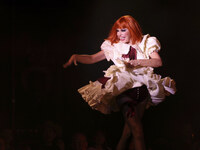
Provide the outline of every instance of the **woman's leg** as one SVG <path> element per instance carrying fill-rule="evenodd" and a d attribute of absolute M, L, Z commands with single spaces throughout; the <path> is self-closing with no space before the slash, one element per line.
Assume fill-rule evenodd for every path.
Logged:
<path fill-rule="evenodd" d="M 125 122 L 124 127 L 121 138 L 120 139 L 117 145 L 116 150 L 126 150 L 128 142 L 127 144 L 127 142 L 131 135 L 131 131 L 129 126 L 128 126 L 127 122 Z"/>
<path fill-rule="evenodd" d="M 117 147 L 119 148 L 116 150 L 123 150 L 124 146 L 120 147 L 121 143 L 126 144 L 128 144 L 126 140 L 126 142 L 124 141 L 125 139 L 128 140 L 128 138 L 124 138 L 124 136 L 123 134 L 128 133 L 125 131 L 128 131 L 127 129 L 129 126 L 129 131 L 132 135 L 132 142 L 135 147 L 135 150 L 145 150 L 144 138 L 143 131 L 143 127 L 141 121 L 146 107 L 148 96 L 149 95 L 147 90 L 145 86 L 143 86 L 139 88 L 134 88 L 124 92 L 117 97 L 117 103 L 121 110 L 123 114 L 125 119 L 125 123 L 124 130 L 121 138 Z M 121 140 L 122 138 L 122 142 Z"/>
<path fill-rule="evenodd" d="M 126 121 L 131 131 L 133 137 L 132 142 L 134 142 L 135 150 L 145 150 L 144 134 L 143 133 L 142 119 L 146 105 L 146 100 L 140 103 L 136 106 L 135 107 L 134 112 L 135 112 L 133 117 L 126 117 Z"/>

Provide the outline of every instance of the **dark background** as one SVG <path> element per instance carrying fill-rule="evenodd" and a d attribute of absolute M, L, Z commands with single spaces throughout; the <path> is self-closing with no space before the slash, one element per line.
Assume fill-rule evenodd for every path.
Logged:
<path fill-rule="evenodd" d="M 73 132 L 82 131 L 89 133 L 98 128 L 106 130 L 111 140 L 111 142 L 114 146 L 120 136 L 123 125 L 123 119 L 121 114 L 117 112 L 109 115 L 104 115 L 91 109 L 82 99 L 78 93 L 77 89 L 103 75 L 103 70 L 106 70 L 111 63 L 104 61 L 90 65 L 84 65 L 72 66 L 66 69 L 61 67 L 73 53 L 86 54 L 92 54 L 98 52 L 103 41 L 108 35 L 110 29 L 115 21 L 120 17 L 127 14 L 131 15 L 140 23 L 144 34 L 149 34 L 157 37 L 161 44 L 162 48 L 160 52 L 163 62 L 163 67 L 155 70 L 155 71 L 163 76 L 169 76 L 176 81 L 178 90 L 176 94 L 167 98 L 164 102 L 155 107 L 152 107 L 147 110 L 144 117 L 144 126 L 147 139 L 150 141 L 159 137 L 166 137 L 172 139 L 184 140 L 184 138 L 193 134 L 197 134 L 200 128 L 200 122 L 199 118 L 200 108 L 199 93 L 199 40 L 200 28 L 199 13 L 197 1 L 193 0 L 188 1 L 176 0 L 152 0 L 148 1 L 142 0 L 125 0 L 121 1 L 117 0 L 42 0 L 15 0 L 11 1 L 1 1 L 0 11 L 1 11 L 0 35 L 1 55 L 1 80 L 0 84 L 1 88 L 0 101 L 0 128 L 23 129 L 34 129 L 45 120 L 51 120 L 61 125 L 63 129 L 64 137 L 68 138 Z"/>

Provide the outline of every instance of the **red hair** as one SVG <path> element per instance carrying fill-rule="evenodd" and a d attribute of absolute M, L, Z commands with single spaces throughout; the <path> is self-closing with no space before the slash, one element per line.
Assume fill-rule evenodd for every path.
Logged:
<path fill-rule="evenodd" d="M 108 40 L 112 43 L 111 44 L 119 42 L 119 40 L 117 36 L 117 29 L 127 28 L 129 31 L 131 36 L 132 44 L 136 44 L 134 43 L 139 42 L 142 40 L 142 32 L 141 28 L 139 24 L 132 16 L 128 15 L 124 16 L 123 16 L 118 19 L 114 24 L 111 29 L 111 30 L 107 39 Z"/>

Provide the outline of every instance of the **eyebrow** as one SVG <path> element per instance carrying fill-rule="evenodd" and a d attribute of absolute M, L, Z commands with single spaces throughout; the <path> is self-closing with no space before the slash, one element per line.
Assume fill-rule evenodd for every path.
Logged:
<path fill-rule="evenodd" d="M 124 28 L 120 29 L 116 29 L 116 31 L 122 30 L 121 31 L 127 30 L 127 28 Z"/>

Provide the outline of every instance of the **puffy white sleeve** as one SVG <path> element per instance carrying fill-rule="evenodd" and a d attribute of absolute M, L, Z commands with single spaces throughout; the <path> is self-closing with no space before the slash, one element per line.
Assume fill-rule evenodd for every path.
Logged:
<path fill-rule="evenodd" d="M 161 48 L 160 42 L 158 41 L 156 37 L 149 37 L 147 38 L 146 47 L 146 54 L 149 56 L 152 52 L 157 51 L 155 52 L 159 52 Z"/>
<path fill-rule="evenodd" d="M 112 59 L 114 56 L 114 51 L 113 53 L 114 48 L 115 47 L 111 45 L 110 41 L 106 40 L 102 43 L 101 48 L 101 50 L 103 50 L 106 57 L 107 61 L 111 61 L 109 60 Z"/>

